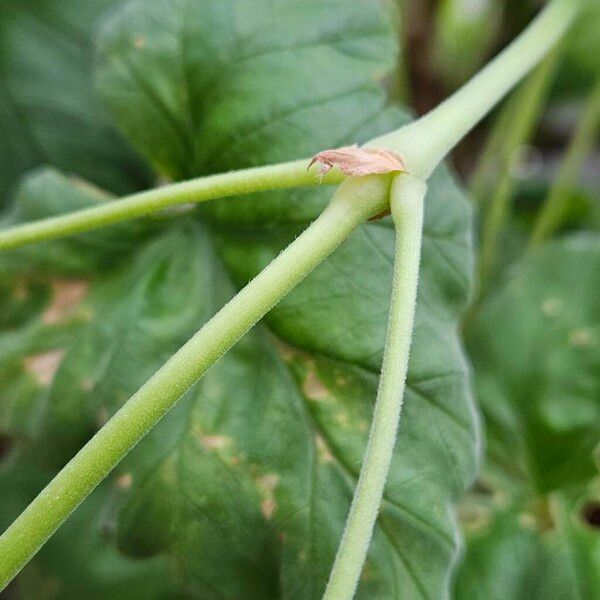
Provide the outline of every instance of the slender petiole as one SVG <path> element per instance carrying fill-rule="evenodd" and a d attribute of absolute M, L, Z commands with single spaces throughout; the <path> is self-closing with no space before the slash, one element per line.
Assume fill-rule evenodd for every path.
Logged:
<path fill-rule="evenodd" d="M 315 174 L 314 170 L 307 171 L 308 158 L 300 160 L 206 176 L 160 187 L 101 204 L 93 207 L 13 227 L 0 232 L 0 251 L 17 247 L 36 242 L 55 239 L 147 215 L 168 207 L 190 203 L 198 203 L 214 199 L 257 192 L 321 184 L 338 184 L 346 177 L 336 169 L 323 175 Z"/>
<path fill-rule="evenodd" d="M 387 207 L 391 176 L 368 176 L 349 179 L 340 186 L 329 205 L 315 221 L 209 321 L 149 379 L 55 477 L 0 537 L 0 591 L 6 586 L 72 512 L 196 381 L 261 318 L 361 224 Z"/>
<path fill-rule="evenodd" d="M 391 210 L 396 229 L 396 245 L 393 282 L 386 343 L 382 369 L 369 439 L 359 479 L 343 535 L 323 600 L 351 600 L 356 589 L 369 546 L 382 497 L 393 452 L 403 399 L 415 311 L 423 224 L 423 201 L 426 190 L 425 183 L 409 175 L 399 175 L 393 181 L 390 194 Z"/>

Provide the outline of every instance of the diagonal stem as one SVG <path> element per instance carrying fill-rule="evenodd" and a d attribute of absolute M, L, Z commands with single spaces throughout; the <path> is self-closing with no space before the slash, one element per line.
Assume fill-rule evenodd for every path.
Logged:
<path fill-rule="evenodd" d="M 553 185 L 535 223 L 530 242 L 530 248 L 536 247 L 553 234 L 564 222 L 571 196 L 570 194 L 579 176 L 583 163 L 593 147 L 600 129 L 600 76 L 596 82 L 587 100 L 577 128 L 560 166 Z"/>
<path fill-rule="evenodd" d="M 425 180 L 448 153 L 527 73 L 531 71 L 556 44 L 568 29 L 584 0 L 551 0 L 523 32 L 485 67 L 459 90 L 422 118 L 395 131 L 372 140 L 368 145 L 387 148 L 402 154 L 410 173 Z"/>
<path fill-rule="evenodd" d="M 18 247 L 35 242 L 55 239 L 147 215 L 166 208 L 183 204 L 204 202 L 210 200 L 255 192 L 322 184 L 340 183 L 345 177 L 339 170 L 333 170 L 322 176 L 306 170 L 309 159 L 300 160 L 206 176 L 172 184 L 141 192 L 96 206 L 54 217 L 12 227 L 0 232 L 0 251 Z"/>
<path fill-rule="evenodd" d="M 55 477 L 0 537 L 0 591 L 4 588 L 71 513 L 198 379 L 263 316 L 356 229 L 363 222 L 384 210 L 387 206 L 391 176 L 368 176 L 349 179 L 340 186 L 330 204 L 312 224 L 210 320 L 160 369 L 151 377 Z"/>
<path fill-rule="evenodd" d="M 351 600 L 355 592 L 369 546 L 382 497 L 393 452 L 403 399 L 415 311 L 423 224 L 423 203 L 426 187 L 424 183 L 409 175 L 400 175 L 395 178 L 392 184 L 390 198 L 392 214 L 396 228 L 396 247 L 392 293 L 385 350 L 378 392 L 368 444 L 359 479 L 343 535 L 323 600 Z"/>

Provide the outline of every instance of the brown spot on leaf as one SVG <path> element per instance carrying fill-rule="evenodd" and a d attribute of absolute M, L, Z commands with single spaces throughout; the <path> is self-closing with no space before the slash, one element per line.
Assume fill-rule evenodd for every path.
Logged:
<path fill-rule="evenodd" d="M 523 512 L 518 515 L 518 520 L 520 527 L 526 530 L 533 531 L 537 530 L 537 522 L 535 516 L 527 512 Z"/>
<path fill-rule="evenodd" d="M 407 171 L 406 167 L 402 158 L 391 151 L 359 147 L 355 145 L 322 151 L 315 155 L 308 165 L 309 170 L 314 164 L 319 164 L 321 174 L 325 174 L 335 167 L 347 175 L 354 176 L 362 176 L 372 174 L 380 174 Z"/>
<path fill-rule="evenodd" d="M 563 307 L 563 302 L 561 298 L 553 297 L 549 297 L 544 300 L 541 305 L 541 309 L 543 314 L 548 317 L 554 317 L 558 316 L 561 312 Z"/>
<path fill-rule="evenodd" d="M 204 449 L 209 450 L 219 450 L 231 445 L 232 441 L 232 438 L 226 436 L 214 435 L 205 435 L 203 434 L 199 436 L 200 442 Z"/>
<path fill-rule="evenodd" d="M 119 490 L 126 491 L 131 487 L 133 480 L 131 473 L 124 473 L 118 477 L 117 477 L 116 481 L 116 485 Z"/>
<path fill-rule="evenodd" d="M 44 324 L 49 325 L 57 324 L 65 321 L 74 315 L 77 307 L 83 301 L 87 294 L 90 282 L 82 280 L 71 280 L 69 281 L 57 280 L 52 283 L 53 293 L 52 301 L 47 310 L 43 313 L 42 320 Z"/>
<path fill-rule="evenodd" d="M 333 456 L 326 443 L 324 439 L 317 433 L 315 436 L 315 442 L 319 458 L 321 462 L 333 462 Z"/>
<path fill-rule="evenodd" d="M 258 478 L 257 482 L 259 489 L 265 493 L 272 493 L 277 485 L 279 478 L 278 474 L 267 474 Z"/>
<path fill-rule="evenodd" d="M 463 527 L 468 531 L 473 533 L 485 531 L 490 526 L 492 519 L 490 511 L 487 507 L 467 503 L 458 506 L 458 513 L 459 519 Z"/>
<path fill-rule="evenodd" d="M 266 474 L 258 478 L 257 483 L 260 493 L 263 498 L 261 505 L 261 512 L 266 519 L 271 519 L 277 507 L 277 504 L 274 497 L 274 492 L 280 476 L 270 473 L 272 474 Z"/>
<path fill-rule="evenodd" d="M 570 333 L 569 338 L 569 344 L 574 347 L 578 348 L 582 348 L 589 347 L 593 343 L 592 333 L 590 329 L 586 328 L 582 328 L 574 330 Z"/>
<path fill-rule="evenodd" d="M 58 349 L 47 352 L 31 356 L 25 357 L 23 363 L 25 370 L 34 376 L 40 385 L 45 387 L 49 387 L 60 364 L 65 354 L 65 350 Z"/>
<path fill-rule="evenodd" d="M 341 426 L 345 427 L 347 426 L 349 421 L 348 416 L 346 413 L 341 412 L 337 414 L 336 413 L 335 419 Z"/>
<path fill-rule="evenodd" d="M 318 378 L 313 368 L 307 372 L 303 385 L 303 389 L 304 393 L 309 400 L 319 401 L 324 399 L 329 396 L 328 390 Z"/>
<path fill-rule="evenodd" d="M 276 347 L 284 361 L 290 361 L 297 355 L 298 351 L 288 344 L 287 344 L 278 338 L 274 338 Z"/>
<path fill-rule="evenodd" d="M 263 515 L 267 520 L 271 519 L 275 511 L 277 506 L 275 500 L 272 498 L 268 498 L 263 500 L 261 504 L 261 511 Z"/>
<path fill-rule="evenodd" d="M 145 36 L 139 34 L 134 37 L 134 41 L 133 43 L 135 48 L 140 49 L 141 49 L 145 46 L 146 42 L 146 40 Z"/>

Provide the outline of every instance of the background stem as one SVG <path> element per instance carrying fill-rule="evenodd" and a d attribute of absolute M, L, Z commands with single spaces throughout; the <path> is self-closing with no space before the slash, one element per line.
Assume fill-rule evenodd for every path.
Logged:
<path fill-rule="evenodd" d="M 499 237 L 509 218 L 514 185 L 514 167 L 518 162 L 524 146 L 530 138 L 533 130 L 540 116 L 557 65 L 559 53 L 557 48 L 545 59 L 516 93 L 507 106 L 508 115 L 500 118 L 500 122 L 504 122 L 505 135 L 495 157 L 495 168 L 498 173 L 497 180 L 486 189 L 492 196 L 487 203 L 482 196 L 478 198 L 483 215 L 482 220 L 479 266 L 479 294 L 483 293 L 487 286 L 490 273 L 495 265 Z"/>
<path fill-rule="evenodd" d="M 137 392 L 50 482 L 0 538 L 0 590 L 4 588 L 50 536 L 132 448 L 164 415 L 189 388 L 237 341 L 283 297 L 340 244 L 358 225 L 386 208 L 391 176 L 368 176 L 348 180 L 341 185 L 330 204 L 310 226 L 209 321 L 158 371 Z"/>
<path fill-rule="evenodd" d="M 396 228 L 396 247 L 393 282 L 386 343 L 380 380 L 369 440 L 357 486 L 344 532 L 323 600 L 351 600 L 356 589 L 369 546 L 382 497 L 393 452 L 403 399 L 416 301 L 422 235 L 423 213 L 423 200 L 426 189 L 425 184 L 409 175 L 400 175 L 395 178 L 392 184 L 390 199 L 392 213 Z"/>
<path fill-rule="evenodd" d="M 466 84 L 450 97 L 420 119 L 393 132 L 379 137 L 369 142 L 368 146 L 387 148 L 402 155 L 411 174 L 425 180 L 455 145 L 549 52 L 568 29 L 583 0 L 552 0 L 517 38 Z"/>
<path fill-rule="evenodd" d="M 296 161 L 217 174 L 159 187 L 86 209 L 10 228 L 0 232 L 0 250 L 10 249 L 34 242 L 50 240 L 82 232 L 150 214 L 168 207 L 255 192 L 327 183 L 340 183 L 345 177 L 341 172 L 335 169 L 322 176 L 315 174 L 314 170 L 307 171 L 308 159 L 302 159 Z"/>
<path fill-rule="evenodd" d="M 558 171 L 556 178 L 535 224 L 530 243 L 532 248 L 537 246 L 550 236 L 561 226 L 568 207 L 569 195 L 580 173 L 582 165 L 592 148 L 596 140 L 597 133 L 600 128 L 600 78 L 598 78 L 587 101 L 582 115 L 567 151 Z"/>
<path fill-rule="evenodd" d="M 483 206 L 488 202 L 491 190 L 498 190 L 499 182 L 510 169 L 516 154 L 522 145 L 530 139 L 535 126 L 540 118 L 544 103 L 558 63 L 561 48 L 556 48 L 546 58 L 506 101 L 494 122 L 493 128 L 489 134 L 485 145 L 479 156 L 476 167 L 470 179 L 469 190 L 472 199 Z"/>

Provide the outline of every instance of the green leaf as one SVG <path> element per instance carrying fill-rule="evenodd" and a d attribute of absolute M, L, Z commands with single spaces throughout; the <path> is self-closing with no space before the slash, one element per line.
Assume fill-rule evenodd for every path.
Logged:
<path fill-rule="evenodd" d="M 560 79 L 557 83 L 558 90 L 565 92 L 571 96 L 578 93 L 585 93 L 593 82 L 597 78 L 600 71 L 599 43 L 600 35 L 600 0 L 582 0 L 583 7 L 580 15 L 569 34 L 565 42 L 565 57 Z"/>
<path fill-rule="evenodd" d="M 176 599 L 175 591 L 169 579 L 169 567 L 164 557 L 155 557 L 145 560 L 133 559 L 118 552 L 114 544 L 115 520 L 123 493 L 122 480 L 113 478 L 108 482 L 103 483 L 46 545 L 32 563 L 26 566 L 11 588 L 18 598 L 34 598 L 38 600 L 76 600 L 80 598 L 99 600 L 109 597 L 116 600 L 135 600 L 141 597 L 146 598 Z M 0 464 L 0 527 L 5 528 L 18 513 L 24 503 L 32 499 L 42 485 L 47 482 L 51 474 L 25 456 L 15 456 L 6 464 Z"/>
<path fill-rule="evenodd" d="M 470 350 L 474 364 L 478 396 L 485 416 L 488 444 L 486 472 L 478 491 L 463 502 L 461 513 L 467 540 L 467 551 L 457 578 L 455 593 L 457 600 L 530 598 L 534 600 L 596 598 L 600 593 L 600 492 L 596 451 L 600 430 L 600 338 L 597 282 L 600 275 L 600 240 L 591 234 L 580 234 L 548 244 L 516 264 L 500 287 L 486 300 L 470 330 Z"/>
<path fill-rule="evenodd" d="M 550 245 L 518 264 L 503 285 L 484 305 L 473 328 L 470 350 L 475 367 L 478 396 L 488 423 L 491 460 L 522 472 L 535 490 L 543 493 L 559 487 L 586 482 L 596 471 L 592 454 L 600 433 L 600 312 L 598 304 L 597 283 L 600 277 L 600 243 L 597 236 L 583 234 Z"/>
<path fill-rule="evenodd" d="M 207 290 L 211 275 L 210 249 L 198 224 L 182 222 L 142 249 L 121 268 L 91 283 L 84 280 L 54 280 L 53 290 L 19 326 L 4 333 L 0 347 L 3 386 L 0 393 L 0 435 L 10 442 L 10 453 L 0 459 L 0 518 L 3 528 L 87 439 L 206 319 Z M 139 597 L 164 598 L 166 556 L 136 561 L 118 552 L 116 545 L 116 520 L 129 478 L 117 471 L 109 483 L 96 491 L 17 581 L 26 597 L 32 597 L 31 578 L 39 575 L 43 588 L 49 587 L 48 597 L 57 599 L 114 597 L 126 599 Z"/>
<path fill-rule="evenodd" d="M 49 163 L 68 172 L 73 172 L 115 192 L 122 192 L 147 184 L 149 177 L 139 161 L 112 127 L 92 88 L 91 71 L 93 53 L 90 38 L 102 16 L 117 0 L 97 0 L 83 3 L 72 0 L 4 0 L 0 6 L 0 207 L 6 200 L 7 193 L 23 172 L 42 163 Z"/>
<path fill-rule="evenodd" d="M 471 496 L 462 506 L 462 520 L 467 539 L 467 551 L 458 574 L 454 594 L 455 600 L 520 600 L 524 598 L 535 600 L 561 600 L 565 598 L 581 600 L 596 598 L 600 592 L 600 488 L 597 480 L 589 486 L 551 493 L 547 498 L 534 500 L 516 492 L 514 483 L 502 490 L 498 487 L 492 496 L 488 490 Z"/>
<path fill-rule="evenodd" d="M 378 114 L 376 79 L 382 78 L 393 64 L 393 44 L 390 27 L 381 19 L 381 13 L 375 1 L 353 2 L 345 0 L 292 2 L 288 0 L 211 0 L 200 2 L 189 0 L 161 0 L 149 2 L 131 2 L 106 22 L 100 42 L 99 88 L 123 130 L 161 173 L 176 179 L 248 165 L 260 165 L 286 159 L 295 147 L 295 158 L 347 140 L 358 127 Z"/>
<path fill-rule="evenodd" d="M 116 531 L 120 551 L 141 561 L 169 557 L 191 598 L 315 599 L 321 597 L 349 507 L 367 438 L 383 348 L 391 284 L 394 232 L 389 221 L 366 224 L 212 369 L 121 464 L 117 475 L 132 483 L 125 492 Z M 294 158 L 329 147 L 363 141 L 399 125 L 406 115 L 387 105 L 376 82 L 393 62 L 393 42 L 378 2 L 263 0 L 191 2 L 130 2 L 106 22 L 100 42 L 99 87 L 132 141 L 164 175 L 175 178 Z M 92 285 L 85 304 L 92 320 L 72 339 L 44 399 L 36 449 L 50 465 L 58 466 L 206 319 L 314 219 L 327 201 L 331 190 L 318 188 L 214 202 L 195 212 L 193 220 L 162 235 L 123 262 L 122 271 L 100 277 Z M 474 477 L 479 443 L 474 409 L 469 392 L 465 361 L 457 336 L 457 320 L 470 292 L 470 206 L 444 167 L 433 175 L 426 201 L 424 253 L 405 411 L 386 495 L 357 598 L 445 598 L 460 544 L 452 504 Z"/>
<path fill-rule="evenodd" d="M 212 307 L 209 291 L 212 279 L 211 250 L 199 224 L 182 223 L 147 245 L 122 268 L 94 283 L 89 289 L 80 307 L 88 322 L 62 351 L 60 365 L 47 390 L 40 416 L 39 445 L 46 448 L 43 452 L 45 459 L 58 467 L 68 460 L 97 428 L 155 372 L 196 330 L 209 315 L 207 306 Z"/>

